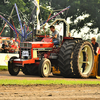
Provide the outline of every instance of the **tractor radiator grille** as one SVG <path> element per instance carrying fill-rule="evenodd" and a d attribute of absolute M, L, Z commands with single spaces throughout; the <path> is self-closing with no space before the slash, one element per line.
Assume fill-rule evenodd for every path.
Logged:
<path fill-rule="evenodd" d="M 26 48 L 31 48 L 32 46 L 32 44 L 30 43 L 22 43 L 24 42 L 20 43 L 20 47 L 23 48 L 23 47 Z"/>
<path fill-rule="evenodd" d="M 31 59 L 31 49 L 27 48 L 21 48 L 21 58 L 24 59 Z"/>

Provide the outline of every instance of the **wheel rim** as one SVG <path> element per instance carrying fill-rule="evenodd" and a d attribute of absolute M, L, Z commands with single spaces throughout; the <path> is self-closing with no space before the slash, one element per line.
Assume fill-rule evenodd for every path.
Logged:
<path fill-rule="evenodd" d="M 78 62 L 79 66 L 80 73 L 84 75 L 87 75 L 90 71 L 92 67 L 93 63 L 93 52 L 90 46 L 88 45 L 84 45 L 86 46 L 82 46 L 84 47 L 80 50 Z M 84 61 L 84 56 L 86 57 Z M 84 54 L 85 52 L 85 55 Z M 84 64 L 84 65 L 83 66 L 83 64 Z M 83 69 L 83 67 L 84 67 L 84 68 Z"/>
<path fill-rule="evenodd" d="M 49 73 L 50 65 L 48 62 L 46 62 L 43 67 L 43 72 L 46 77 Z"/>
<path fill-rule="evenodd" d="M 15 67 L 13 68 L 14 72 L 18 72 L 19 71 L 19 67 Z"/>
<path fill-rule="evenodd" d="M 14 65 L 13 67 L 13 71 L 16 72 L 18 72 L 19 71 L 19 67 L 18 67 Z M 12 57 L 11 62 L 14 60 Z"/>

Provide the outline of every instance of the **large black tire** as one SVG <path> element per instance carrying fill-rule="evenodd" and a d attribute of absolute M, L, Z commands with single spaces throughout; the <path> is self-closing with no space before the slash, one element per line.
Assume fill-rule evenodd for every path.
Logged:
<path fill-rule="evenodd" d="M 94 51 L 92 46 L 90 42 L 86 41 L 80 41 L 76 46 L 73 52 L 74 52 L 73 55 L 73 64 L 72 62 L 73 66 L 74 72 L 77 77 L 88 78 L 90 75 L 92 71 L 94 64 Z"/>
<path fill-rule="evenodd" d="M 94 60 L 94 55 L 93 48 L 91 44 L 92 43 L 86 42 L 88 41 L 78 40 L 80 41 L 68 40 L 70 41 L 65 41 L 61 47 L 58 58 L 58 65 L 62 75 L 65 77 L 79 77 L 86 78 L 90 76 L 93 66 Z M 81 58 L 82 61 L 80 61 L 80 56 Z M 90 64 L 86 63 L 89 62 L 90 62 Z M 84 50 L 87 49 L 86 51 Z"/>
<path fill-rule="evenodd" d="M 41 60 L 39 65 L 38 70 L 39 76 L 44 77 L 48 77 L 51 72 L 51 63 L 49 59 L 44 58 L 44 59 Z"/>
<path fill-rule="evenodd" d="M 72 61 L 71 56 L 73 51 L 76 44 L 75 41 L 71 40 L 73 41 L 65 41 L 61 47 L 61 48 L 59 52 L 58 59 L 58 63 L 59 69 L 61 73 L 62 76 L 63 74 L 63 77 L 74 77 L 74 73 L 71 66 L 71 59 Z"/>
<path fill-rule="evenodd" d="M 15 57 L 11 57 L 8 62 L 8 70 L 11 75 L 14 76 L 18 75 L 19 71 L 20 71 L 20 67 L 19 66 L 15 66 L 15 64 L 13 62 L 14 59 L 17 59 L 17 57 L 13 56 Z"/>
<path fill-rule="evenodd" d="M 30 72 L 29 74 L 27 67 L 28 67 L 27 63 L 26 66 L 25 64 L 23 68 L 22 66 L 22 72 L 26 75 L 30 75 Z"/>

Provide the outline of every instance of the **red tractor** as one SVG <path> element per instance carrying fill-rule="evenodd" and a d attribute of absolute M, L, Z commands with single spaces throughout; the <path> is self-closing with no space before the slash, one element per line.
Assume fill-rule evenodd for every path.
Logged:
<path fill-rule="evenodd" d="M 63 19 L 56 19 L 53 24 L 60 22 L 63 23 L 64 30 L 62 39 L 61 43 L 56 46 L 53 43 L 51 38 L 45 37 L 40 41 L 30 42 L 24 42 L 20 43 L 20 53 L 19 58 L 15 57 L 11 57 L 9 61 L 8 62 L 8 69 L 10 74 L 15 76 L 16 74 L 17 76 L 19 72 L 21 68 L 22 70 L 22 72 L 26 75 L 39 75 L 43 77 L 48 77 L 51 72 L 54 74 L 59 73 L 64 77 L 80 77 L 85 78 L 89 77 L 92 71 L 94 62 L 94 53 L 92 45 L 87 41 L 80 39 L 82 38 L 67 37 L 67 36 L 69 33 L 69 26 L 65 20 Z"/>

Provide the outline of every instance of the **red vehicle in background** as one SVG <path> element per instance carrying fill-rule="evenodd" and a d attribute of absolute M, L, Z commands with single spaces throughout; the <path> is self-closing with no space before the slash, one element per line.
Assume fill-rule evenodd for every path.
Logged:
<path fill-rule="evenodd" d="M 99 47 L 98 54 L 100 54 L 100 49 Z"/>

